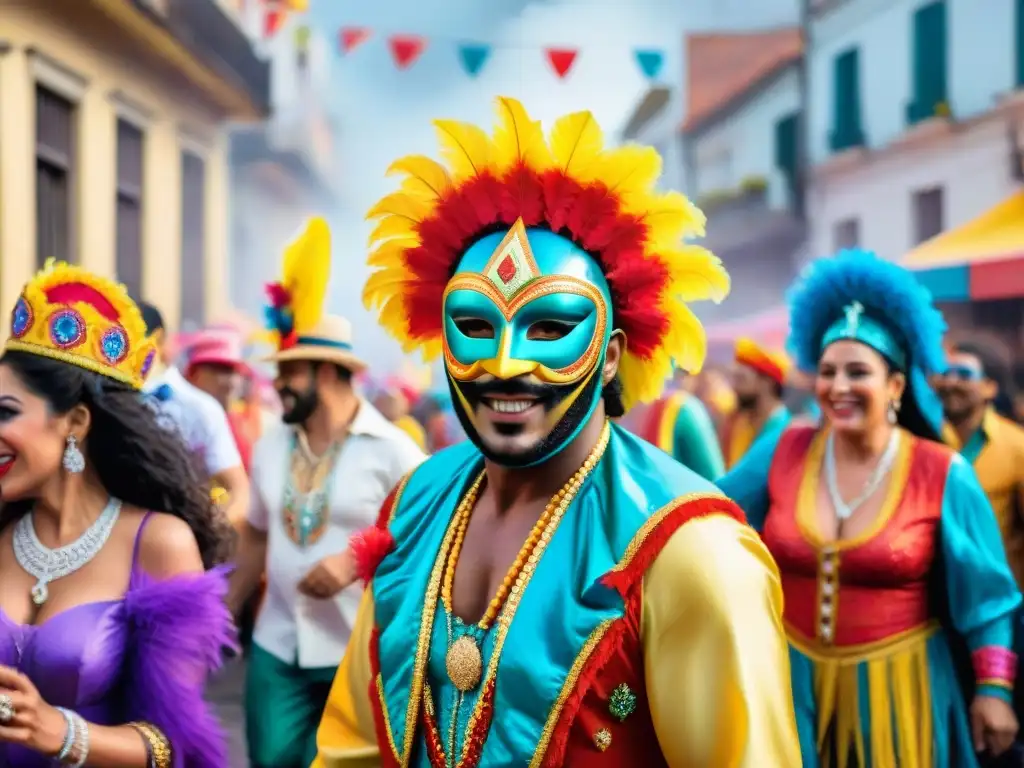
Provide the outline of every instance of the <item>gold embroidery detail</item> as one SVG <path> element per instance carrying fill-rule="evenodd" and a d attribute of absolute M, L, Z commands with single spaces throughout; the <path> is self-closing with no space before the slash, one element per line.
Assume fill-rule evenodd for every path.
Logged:
<path fill-rule="evenodd" d="M 590 635 L 576 658 L 550 711 L 530 764 L 530 768 L 539 768 L 543 763 L 554 731 L 558 724 L 565 703 L 575 690 L 580 676 L 591 655 L 616 619 L 608 619 L 601 623 Z"/>
<path fill-rule="evenodd" d="M 678 497 L 662 507 L 650 516 L 628 544 L 620 562 L 608 573 L 616 573 L 627 569 L 643 546 L 648 537 L 671 512 L 688 503 L 704 500 L 714 500 L 730 501 L 727 497 L 718 493 L 697 492 L 688 494 Z M 727 514 L 723 512 L 714 514 Z"/>
<path fill-rule="evenodd" d="M 387 525 L 389 529 L 395 519 L 396 513 L 398 509 L 400 500 L 408 482 L 416 470 L 412 470 L 405 475 L 399 482 L 395 490 L 395 495 L 389 514 Z"/>
<path fill-rule="evenodd" d="M 605 728 L 602 728 L 593 735 L 593 740 L 596 747 L 600 752 L 604 752 L 612 745 L 612 735 L 609 729 Z"/>
<path fill-rule="evenodd" d="M 380 704 L 388 742 L 393 753 L 396 759 L 398 759 L 398 751 L 394 739 L 390 722 L 382 678 L 379 673 L 376 678 L 376 685 L 377 693 Z"/>

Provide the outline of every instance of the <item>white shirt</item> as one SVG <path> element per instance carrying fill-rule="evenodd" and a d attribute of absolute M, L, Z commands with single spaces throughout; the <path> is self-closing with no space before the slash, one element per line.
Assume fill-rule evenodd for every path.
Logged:
<path fill-rule="evenodd" d="M 165 385 L 169 388 L 169 399 L 154 399 L 165 426 L 177 429 L 192 452 L 201 458 L 207 472 L 211 478 L 229 469 L 242 466 L 242 460 L 224 409 L 216 399 L 187 381 L 175 367 L 168 367 L 162 374 L 147 382 L 145 389 L 147 393 L 155 393 Z"/>
<path fill-rule="evenodd" d="M 385 498 L 404 476 L 426 458 L 410 437 L 389 421 L 363 399 L 336 461 L 331 480 L 327 528 L 318 540 L 302 548 L 286 532 L 282 506 L 290 469 L 295 428 L 279 423 L 265 433 L 254 449 L 252 468 L 253 489 L 248 520 L 252 526 L 267 533 L 267 591 L 257 619 L 253 640 L 264 650 L 283 661 L 304 668 L 336 667 L 340 663 L 353 629 L 363 587 L 359 582 L 330 599 L 315 599 L 299 593 L 298 584 L 322 558 L 344 552 L 352 534 L 375 523 Z"/>

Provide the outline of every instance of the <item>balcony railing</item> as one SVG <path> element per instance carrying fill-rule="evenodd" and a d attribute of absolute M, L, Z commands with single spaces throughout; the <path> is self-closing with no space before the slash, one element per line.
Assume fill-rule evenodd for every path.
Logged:
<path fill-rule="evenodd" d="M 222 77 L 245 91 L 254 104 L 264 113 L 270 110 L 270 63 L 257 55 L 250 40 L 241 29 L 215 0 L 132 0 L 134 4 L 163 25 L 202 61 Z"/>

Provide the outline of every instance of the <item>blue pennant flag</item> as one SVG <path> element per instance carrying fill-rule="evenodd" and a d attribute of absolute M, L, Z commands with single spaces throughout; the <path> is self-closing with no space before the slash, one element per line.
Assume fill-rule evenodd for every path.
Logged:
<path fill-rule="evenodd" d="M 467 74 L 472 77 L 476 77 L 482 69 L 491 52 L 490 46 L 473 44 L 459 46 L 459 53 L 461 62 Z"/>
<path fill-rule="evenodd" d="M 653 80 L 658 77 L 662 68 L 664 61 L 664 57 L 662 51 L 652 50 L 637 50 L 635 54 L 638 65 L 648 79 Z"/>

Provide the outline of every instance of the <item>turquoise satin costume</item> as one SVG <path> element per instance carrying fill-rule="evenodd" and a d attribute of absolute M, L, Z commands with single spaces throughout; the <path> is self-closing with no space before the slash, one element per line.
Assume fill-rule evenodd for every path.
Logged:
<path fill-rule="evenodd" d="M 712 486 L 651 445 L 612 424 L 607 449 L 566 512 L 504 629 L 500 621 L 483 639 L 485 665 L 501 647 L 492 687 L 486 679 L 466 700 L 457 738 L 460 753 L 470 710 L 492 691 L 486 706 L 493 714 L 478 759 L 461 763 L 485 766 L 548 765 L 551 749 L 564 749 L 556 765 L 711 765 L 712 754 L 727 756 L 727 766 L 795 765 L 796 745 L 788 737 L 792 714 L 785 649 L 763 605 L 776 599 L 771 565 L 756 537 L 735 536 L 744 527 L 725 513 L 727 503 Z M 397 547 L 378 565 L 322 724 L 320 766 L 387 765 L 431 766 L 422 713 L 429 708 L 445 742 L 455 693 L 445 669 L 448 617 L 441 601 L 408 600 L 408 594 L 436 594 L 453 509 L 482 468 L 480 453 L 467 442 L 429 458 L 400 488 L 388 516 Z M 613 584 L 648 543 L 668 534 L 668 558 L 638 572 L 643 592 L 627 600 Z M 625 621 L 639 637 L 618 639 L 611 657 L 590 673 L 585 662 L 603 655 L 600 648 Z M 624 686 L 636 696 L 622 724 L 611 718 L 609 693 Z M 373 720 L 386 730 L 392 754 L 375 752 L 372 734 Z M 590 739 L 602 724 L 614 732 L 612 747 L 601 752 Z M 696 717 L 690 707 L 706 708 L 720 696 L 729 706 L 720 719 L 710 710 Z M 664 615 L 688 604 L 684 592 L 696 601 L 677 624 Z M 687 566 L 704 574 L 704 580 L 680 580 L 674 573 Z M 580 712 L 566 712 L 566 700 L 585 694 Z M 373 716 L 359 694 L 369 688 L 379 693 L 370 700 Z M 641 659 L 632 659 L 639 640 L 644 648 Z M 748 567 L 750 553 L 758 553 L 757 567 Z M 732 748 L 725 748 L 724 739 L 742 739 Z M 747 721 L 746 731 L 736 729 L 737 719 Z M 454 620 L 455 634 L 468 631 Z"/>

